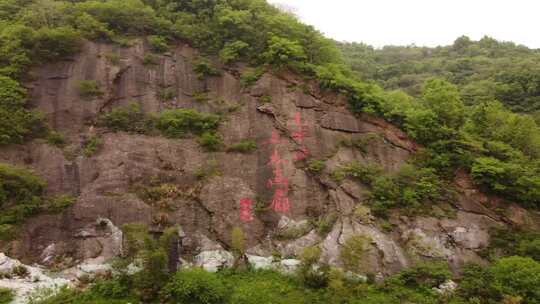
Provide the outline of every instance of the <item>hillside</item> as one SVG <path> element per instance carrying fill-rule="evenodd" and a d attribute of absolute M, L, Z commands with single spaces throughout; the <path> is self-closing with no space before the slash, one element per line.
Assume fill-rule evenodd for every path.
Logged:
<path fill-rule="evenodd" d="M 85 1 L 77 2 L 0 0 L 0 101 L 0 234 L 2 251 L 0 287 L 14 288 L 19 303 L 29 302 L 27 290 L 37 287 L 31 277 L 38 272 L 45 287 L 57 277 L 71 281 L 56 297 L 32 301 L 40 303 L 304 303 L 402 303 L 403 298 L 413 303 L 496 303 L 502 301 L 539 302 L 540 204 L 540 132 L 532 117 L 511 112 L 499 102 L 481 99 L 468 103 L 461 87 L 443 79 L 429 79 L 417 93 L 386 91 L 372 81 L 388 82 L 373 74 L 356 77 L 363 69 L 345 64 L 352 57 L 346 51 L 344 60 L 331 40 L 261 0 L 197 1 Z M 37 263 L 53 273 L 41 274 L 38 268 L 25 268 L 11 257 L 29 265 Z M 1 289 L 0 297 L 11 292 Z"/>
<path fill-rule="evenodd" d="M 473 41 L 465 35 L 455 40 L 453 45 L 434 48 L 410 46 L 389 46 L 379 49 L 375 49 L 367 45 L 356 43 L 345 43 L 338 45 L 344 54 L 346 60 L 361 79 L 379 82 L 385 89 L 391 90 L 400 89 L 414 96 L 419 96 L 424 82 L 430 78 L 442 78 L 459 87 L 464 103 L 470 105 L 483 101 L 498 100 L 515 112 L 524 112 L 536 115 L 540 109 L 540 80 L 538 76 L 540 69 L 540 51 L 510 42 L 501 42 L 489 37 L 485 37 L 478 41 Z"/>

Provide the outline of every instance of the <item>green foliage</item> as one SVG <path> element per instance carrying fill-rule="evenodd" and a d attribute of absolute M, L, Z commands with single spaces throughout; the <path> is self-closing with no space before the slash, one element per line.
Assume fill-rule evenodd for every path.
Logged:
<path fill-rule="evenodd" d="M 199 145 L 205 150 L 211 152 L 215 152 L 220 150 L 223 146 L 223 140 L 219 134 L 211 132 L 205 132 L 199 137 L 198 141 Z"/>
<path fill-rule="evenodd" d="M 105 55 L 108 62 L 112 64 L 113 65 L 119 65 L 121 61 L 121 58 L 119 54 L 117 53 L 109 53 Z"/>
<path fill-rule="evenodd" d="M 42 197 L 45 185 L 45 183 L 41 178 L 37 177 L 31 172 L 25 169 L 12 166 L 0 163 L 0 205 L 2 208 L 0 215 L 0 237 L 4 240 L 8 240 L 14 237 L 14 229 L 15 225 L 20 224 L 29 217 L 37 213 L 40 209 L 43 201 Z"/>
<path fill-rule="evenodd" d="M 340 182 L 346 178 L 353 178 L 371 187 L 369 199 L 373 212 L 377 215 L 385 217 L 390 208 L 402 208 L 411 213 L 419 213 L 427 211 L 426 204 L 439 202 L 439 201 L 450 198 L 452 194 L 450 190 L 432 168 L 418 168 L 411 165 L 403 165 L 395 175 L 384 175 L 381 168 L 371 165 L 365 165 L 355 162 L 341 167 L 332 173 L 332 177 L 336 182 Z"/>
<path fill-rule="evenodd" d="M 404 270 L 387 282 L 388 286 L 396 285 L 401 286 L 405 286 L 413 288 L 426 289 L 428 290 L 439 285 L 452 278 L 452 274 L 449 269 L 447 264 L 443 262 L 437 262 L 433 263 L 421 263 L 411 268 Z"/>
<path fill-rule="evenodd" d="M 127 106 L 115 108 L 109 112 L 102 114 L 99 118 L 98 125 L 109 129 L 116 132 L 121 131 L 132 133 L 137 133 L 144 134 L 152 131 L 153 121 L 144 114 L 139 104 L 133 103 Z"/>
<path fill-rule="evenodd" d="M 332 231 L 333 228 L 338 219 L 338 214 L 334 212 L 330 212 L 318 219 L 316 223 L 317 232 L 322 236 L 325 236 Z"/>
<path fill-rule="evenodd" d="M 165 37 L 154 35 L 152 35 L 147 37 L 147 39 L 148 43 L 153 51 L 160 53 L 162 53 L 168 50 L 169 46 L 168 45 L 167 40 Z"/>
<path fill-rule="evenodd" d="M 46 139 L 49 144 L 53 146 L 59 147 L 63 147 L 66 143 L 66 140 L 63 134 L 59 132 L 54 131 L 50 131 L 48 134 Z"/>
<path fill-rule="evenodd" d="M 83 155 L 88 158 L 94 156 L 98 151 L 101 147 L 103 143 L 101 138 L 95 135 L 91 135 L 86 141 L 83 148 Z"/>
<path fill-rule="evenodd" d="M 540 179 L 538 176 L 539 168 L 526 163 L 516 162 L 506 162 L 490 157 L 480 157 L 475 160 L 471 169 L 471 174 L 475 182 L 496 193 L 519 201 L 526 206 L 536 207 L 540 206 Z"/>
<path fill-rule="evenodd" d="M 75 198 L 71 196 L 67 195 L 63 195 L 54 198 L 47 202 L 45 209 L 49 212 L 56 213 L 60 213 L 75 203 Z"/>
<path fill-rule="evenodd" d="M 241 256 L 245 255 L 245 235 L 241 227 L 235 227 L 232 229 L 231 236 L 231 248 L 234 255 L 237 261 Z"/>
<path fill-rule="evenodd" d="M 537 287 L 540 286 L 540 263 L 529 258 L 514 256 L 512 257 L 504 258 L 498 261 L 491 267 L 489 271 L 492 276 L 493 280 L 490 284 L 491 288 L 501 295 L 514 296 L 522 297 L 525 303 L 536 303 L 540 301 L 540 289 Z"/>
<path fill-rule="evenodd" d="M 312 288 L 323 288 L 327 286 L 328 282 L 328 274 L 327 269 L 318 269 L 314 266 L 319 262 L 322 252 L 320 248 L 316 247 L 306 247 L 302 252 L 300 256 L 301 264 L 298 270 L 298 276 L 303 285 Z"/>
<path fill-rule="evenodd" d="M 79 95 L 83 98 L 87 99 L 91 99 L 97 97 L 102 97 L 105 93 L 101 90 L 100 85 L 97 81 L 93 80 L 83 80 L 78 83 L 77 88 Z"/>
<path fill-rule="evenodd" d="M 176 98 L 176 92 L 175 88 L 170 87 L 168 88 L 162 88 L 158 90 L 157 95 L 158 99 L 163 102 L 171 101 L 172 100 Z"/>
<path fill-rule="evenodd" d="M 323 160 L 310 160 L 308 163 L 307 170 L 312 173 L 317 175 L 322 173 L 324 170 L 326 166 L 325 161 Z"/>
<path fill-rule="evenodd" d="M 242 41 L 236 40 L 238 41 L 229 42 L 224 45 L 223 49 L 219 52 L 219 56 L 221 61 L 226 64 L 230 64 L 238 60 L 243 56 L 244 56 L 249 46 L 248 44 Z"/>
<path fill-rule="evenodd" d="M 323 266 L 318 270 L 309 266 L 319 259 L 320 250 L 316 248 L 307 248 L 302 255 L 302 263 L 297 274 L 291 276 L 272 271 L 238 271 L 226 270 L 215 273 L 208 273 L 201 269 L 182 270 L 174 275 L 160 291 L 160 300 L 157 296 L 144 302 L 180 303 L 269 304 L 279 303 L 288 304 L 314 304 L 333 303 L 374 304 L 387 303 L 391 304 L 408 303 L 430 304 L 435 303 L 461 304 L 468 303 L 478 303 L 483 304 L 506 303 L 502 300 L 521 297 L 524 303 L 538 303 L 537 274 L 538 263 L 526 258 L 514 257 L 500 260 L 495 265 L 484 268 L 474 265 L 465 268 L 460 278 L 457 294 L 441 295 L 431 289 L 453 277 L 444 263 L 423 263 L 390 276 L 381 284 L 366 283 L 337 269 L 328 269 Z M 112 281 L 100 281 L 95 285 L 83 292 L 67 289 L 62 289 L 58 295 L 38 303 L 43 304 L 55 303 L 94 304 L 137 302 L 132 293 L 141 293 L 134 284 L 134 276 L 123 276 Z"/>
<path fill-rule="evenodd" d="M 163 288 L 161 292 L 162 299 L 164 299 L 165 303 L 189 303 L 212 304 L 219 304 L 224 303 L 226 296 L 226 289 L 222 281 L 218 278 L 216 274 L 209 273 L 201 269 L 193 269 L 191 270 L 183 271 L 176 274 Z"/>
<path fill-rule="evenodd" d="M 229 152 L 236 152 L 240 153 L 249 154 L 253 153 L 256 151 L 258 147 L 256 142 L 250 140 L 246 140 L 238 143 L 234 144 L 227 148 L 228 153 Z"/>
<path fill-rule="evenodd" d="M 258 272 L 247 272 L 235 274 L 231 274 L 223 273 L 222 278 L 223 282 L 226 282 L 227 286 L 231 293 L 229 299 L 224 303 L 247 304 L 271 304 L 275 303 L 290 304 L 305 304 L 310 303 L 307 297 L 308 294 L 292 279 L 271 271 L 262 271 Z"/>
<path fill-rule="evenodd" d="M 25 108 L 26 102 L 26 90 L 16 81 L 8 77 L 2 76 L 0 72 L 0 145 L 13 144 L 19 144 L 33 137 L 43 133 L 44 127 L 42 115 L 36 112 L 30 111 Z"/>
<path fill-rule="evenodd" d="M 81 36 L 79 32 L 70 27 L 49 28 L 45 27 L 38 30 L 35 35 L 35 54 L 40 61 L 45 62 L 49 60 L 58 60 L 74 54 L 79 51 L 81 43 Z"/>
<path fill-rule="evenodd" d="M 195 173 L 196 177 L 199 179 L 211 178 L 212 177 L 221 175 L 220 167 L 217 161 L 215 160 L 209 160 L 199 167 Z"/>
<path fill-rule="evenodd" d="M 271 103 L 272 101 L 272 97 L 269 95 L 262 95 L 264 96 L 259 97 L 259 101 L 264 104 L 267 103 Z"/>
<path fill-rule="evenodd" d="M 205 132 L 213 132 L 218 128 L 220 120 L 219 116 L 212 114 L 200 113 L 191 109 L 177 109 L 173 110 L 167 110 L 162 113 L 158 119 L 156 126 L 165 136 L 173 138 L 185 137 L 188 133 L 201 134 Z"/>
<path fill-rule="evenodd" d="M 198 57 L 193 63 L 193 69 L 194 71 L 197 75 L 200 80 L 202 80 L 208 77 L 215 76 L 219 76 L 220 74 L 219 70 L 216 69 L 208 59 L 202 57 Z"/>
<path fill-rule="evenodd" d="M 254 69 L 250 69 L 246 71 L 241 75 L 241 80 L 240 78 L 241 83 L 244 87 L 248 87 L 254 85 L 262 76 L 266 71 L 264 67 L 259 67 Z"/>
<path fill-rule="evenodd" d="M 532 258 L 540 262 L 540 233 L 516 230 L 504 229 L 494 229 L 490 231 L 490 241 L 488 246 L 480 252 L 481 256 L 492 261 L 502 257 L 517 255 Z"/>
<path fill-rule="evenodd" d="M 279 68 L 292 65 L 292 63 L 304 61 L 307 58 L 302 46 L 299 42 L 291 40 L 277 36 L 271 36 L 268 42 L 268 48 L 266 52 L 262 55 L 265 62 Z"/>
<path fill-rule="evenodd" d="M 347 239 L 341 248 L 339 254 L 339 258 L 345 269 L 350 271 L 357 272 L 362 272 L 367 265 L 366 262 L 367 253 L 369 252 L 372 240 L 368 237 L 361 235 L 355 235 Z"/>
<path fill-rule="evenodd" d="M 147 66 L 151 66 L 159 64 L 158 63 L 158 58 L 155 56 L 151 54 L 145 54 L 142 61 L 143 65 Z"/>
<path fill-rule="evenodd" d="M 8 304 L 12 302 L 14 298 L 15 294 L 12 289 L 6 288 L 0 288 L 0 304 Z"/>

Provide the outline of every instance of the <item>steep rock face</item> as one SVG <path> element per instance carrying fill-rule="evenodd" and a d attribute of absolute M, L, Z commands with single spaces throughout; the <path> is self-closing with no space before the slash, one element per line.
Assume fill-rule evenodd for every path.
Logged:
<path fill-rule="evenodd" d="M 236 70 L 223 70 L 221 75 L 202 80 L 192 71 L 197 52 L 185 45 L 178 45 L 172 53 L 157 56 L 157 65 L 143 65 L 143 59 L 149 51 L 140 40 L 128 49 L 105 44 L 87 43 L 81 53 L 71 60 L 43 66 L 34 70 L 31 88 L 33 105 L 45 113 L 50 125 L 67 136 L 70 144 L 62 150 L 40 141 L 0 150 L 0 161 L 30 167 L 48 181 L 48 195 L 69 194 L 77 197 L 76 204 L 61 215 L 43 215 L 30 220 L 11 247 L 11 254 L 29 261 L 44 263 L 68 257 L 78 262 L 118 253 L 109 244 L 114 231 L 95 227 L 99 218 L 108 219 L 114 227 L 133 222 L 144 223 L 157 233 L 174 224 L 180 225 L 185 233 L 182 243 L 182 257 L 188 259 L 201 253 L 209 240 L 226 249 L 230 246 L 230 232 L 235 225 L 241 227 L 247 238 L 248 253 L 268 257 L 278 250 L 285 257 L 298 255 L 304 247 L 318 246 L 323 250 L 322 261 L 340 266 L 339 249 L 352 235 L 363 235 L 372 240 L 366 259 L 370 261 L 365 272 L 392 273 L 422 258 L 447 259 L 455 268 L 467 262 L 482 260 L 476 253 L 489 242 L 488 229 L 533 216 L 520 208 L 505 216 L 495 214 L 488 208 L 499 203 L 479 192 L 463 175 L 456 183 L 460 191 L 451 207 L 456 212 L 453 218 L 420 218 L 392 217 L 393 231 L 386 231 L 373 221 L 362 222 L 352 215 L 355 208 L 366 200 L 367 188 L 351 180 L 338 185 L 328 176 L 334 169 L 353 161 L 381 166 L 386 172 L 395 172 L 420 148 L 400 130 L 380 119 L 365 115 L 358 117 L 349 114 L 344 97 L 319 91 L 316 86 L 291 75 L 266 74 L 252 87 L 243 89 Z M 99 115 L 116 107 L 138 102 L 145 113 L 150 114 L 173 108 L 192 108 L 202 112 L 225 113 L 219 131 L 228 146 L 246 139 L 255 141 L 259 148 L 252 154 L 223 152 L 205 153 L 193 138 L 178 139 L 113 132 L 94 127 Z M 280 174 L 287 179 L 290 209 L 285 212 L 275 212 L 263 207 L 270 205 L 275 191 L 268 183 L 276 173 L 271 161 L 277 154 L 280 158 Z M 173 186 L 174 194 L 167 206 L 153 205 L 142 198 L 138 190 L 156 182 Z M 78 85 L 82 80 L 96 80 L 103 92 L 103 96 L 89 99 L 79 96 Z M 326 159 L 326 168 L 319 177 L 308 174 L 302 158 L 307 150 L 309 159 Z M 309 221 L 332 214 L 337 216 L 328 234 L 318 234 Z M 86 157 L 81 154 L 82 147 L 91 134 L 102 138 L 102 146 L 94 156 Z M 240 221 L 240 201 L 246 197 L 253 202 L 254 216 L 251 222 Z M 305 223 L 303 231 L 285 239 L 275 237 L 278 233 L 291 228 L 291 223 Z M 341 141 L 358 139 L 365 143 L 363 151 L 342 145 Z M 114 65 L 106 59 L 112 52 L 120 54 L 120 64 Z M 165 89 L 175 94 L 170 100 L 160 100 L 158 93 Z M 217 174 L 202 179 L 199 173 L 210 168 Z M 298 138 L 300 127 L 305 138 Z"/>

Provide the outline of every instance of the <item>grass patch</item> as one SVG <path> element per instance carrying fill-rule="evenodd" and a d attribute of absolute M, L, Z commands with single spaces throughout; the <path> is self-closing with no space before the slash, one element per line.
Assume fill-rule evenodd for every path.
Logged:
<path fill-rule="evenodd" d="M 326 166 L 325 161 L 323 160 L 310 160 L 308 163 L 307 168 L 308 172 L 312 173 L 316 175 L 317 175 L 321 174 L 324 170 Z"/>
<path fill-rule="evenodd" d="M 219 151 L 222 149 L 223 145 L 223 140 L 219 134 L 212 132 L 205 132 L 198 138 L 198 142 L 201 147 L 206 151 L 213 152 Z"/>
<path fill-rule="evenodd" d="M 100 85 L 97 81 L 93 80 L 82 80 L 84 81 L 80 81 L 77 85 L 77 89 L 80 97 L 84 98 L 85 99 L 90 99 L 98 97 L 103 97 L 104 93 L 100 87 Z"/>
<path fill-rule="evenodd" d="M 83 148 L 83 155 L 88 158 L 91 157 L 96 154 L 103 144 L 101 138 L 95 135 L 94 135 L 90 137 L 89 137 L 85 144 Z"/>
<path fill-rule="evenodd" d="M 246 154 L 250 154 L 255 152 L 258 148 L 257 143 L 253 141 L 247 140 L 246 141 L 242 141 L 238 143 L 232 145 L 226 150 L 229 152 L 234 152 Z"/>
<path fill-rule="evenodd" d="M 162 113 L 157 120 L 157 124 L 156 127 L 166 136 L 172 138 L 180 138 L 185 137 L 188 133 L 199 134 L 216 131 L 221 120 L 219 116 L 212 114 L 201 113 L 191 109 L 176 109 L 172 110 L 167 110 Z"/>

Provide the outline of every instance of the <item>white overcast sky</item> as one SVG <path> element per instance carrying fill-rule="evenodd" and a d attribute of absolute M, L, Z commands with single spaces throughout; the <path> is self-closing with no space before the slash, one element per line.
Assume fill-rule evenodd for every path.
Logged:
<path fill-rule="evenodd" d="M 476 41 L 485 35 L 504 41 L 511 41 L 534 48 L 540 48 L 540 0 L 269 0 L 270 3 L 279 3 L 293 8 L 302 21 L 314 26 L 328 37 L 341 41 L 351 41 L 362 42 L 379 47 L 386 45 L 405 45 L 414 44 L 421 46 L 450 45 L 458 36 L 467 35 Z"/>

